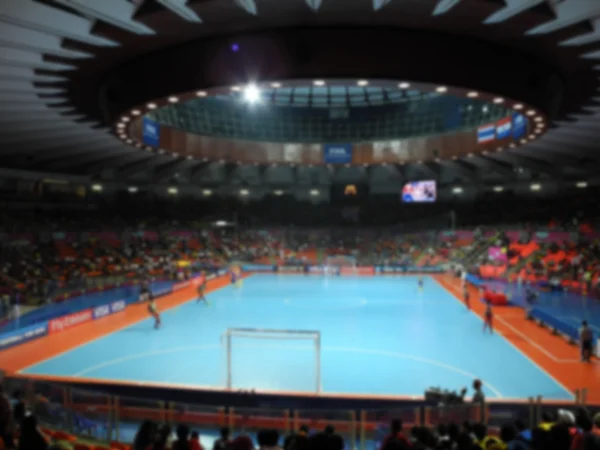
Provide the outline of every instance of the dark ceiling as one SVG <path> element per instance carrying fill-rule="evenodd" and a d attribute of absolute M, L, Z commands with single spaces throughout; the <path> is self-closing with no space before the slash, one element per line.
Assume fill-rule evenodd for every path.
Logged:
<path fill-rule="evenodd" d="M 319 77 L 337 72 L 350 77 L 386 77 L 474 88 L 534 104 L 553 118 L 552 128 L 541 138 L 520 147 L 492 154 L 401 168 L 391 176 L 376 171 L 391 168 L 327 172 L 323 179 L 362 177 L 393 183 L 406 178 L 433 176 L 446 183 L 496 182 L 517 179 L 589 180 L 592 184 L 598 171 L 599 108 L 600 2 L 593 0 L 383 0 L 145 0 L 1 0 L 0 5 L 0 168 L 101 177 L 127 182 L 168 180 L 176 172 L 184 183 L 227 183 L 233 171 L 260 184 L 269 182 L 266 172 L 240 166 L 232 171 L 196 161 L 176 161 L 168 154 L 151 154 L 120 140 L 111 130 L 119 115 L 139 102 L 179 92 L 249 81 L 254 77 Z M 299 175 L 281 168 L 281 173 L 269 174 L 280 183 L 297 183 Z M 235 58 L 230 57 L 232 44 L 240 45 Z"/>

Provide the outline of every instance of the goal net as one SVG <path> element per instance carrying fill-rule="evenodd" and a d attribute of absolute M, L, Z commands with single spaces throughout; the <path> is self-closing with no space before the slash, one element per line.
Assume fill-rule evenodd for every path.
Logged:
<path fill-rule="evenodd" d="M 288 330 L 241 328 L 228 328 L 221 337 L 224 348 L 225 356 L 225 385 L 227 389 L 242 389 L 247 390 L 292 391 L 321 392 L 321 340 L 319 331 L 301 330 Z"/>
<path fill-rule="evenodd" d="M 357 273 L 357 262 L 355 256 L 339 255 L 334 256 L 329 256 L 325 259 L 324 268 L 324 273 L 328 275 L 352 275 Z"/>

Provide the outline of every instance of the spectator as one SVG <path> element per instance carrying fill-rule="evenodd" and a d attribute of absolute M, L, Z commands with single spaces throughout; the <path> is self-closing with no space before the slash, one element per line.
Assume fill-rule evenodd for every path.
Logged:
<path fill-rule="evenodd" d="M 587 321 L 583 320 L 581 325 L 580 334 L 581 358 L 583 362 L 590 362 L 592 356 L 594 344 L 593 343 L 593 333 L 591 329 L 588 325 Z"/>
<path fill-rule="evenodd" d="M 299 433 L 294 433 L 285 438 L 283 448 L 284 446 L 284 450 L 289 450 L 295 447 L 296 442 L 300 439 L 308 440 L 309 427 L 303 424 L 298 432 Z"/>
<path fill-rule="evenodd" d="M 21 429 L 18 450 L 48 450 L 48 444 L 39 430 L 37 424 L 37 419 L 33 416 L 29 416 L 24 418 L 23 422 L 21 424 Z"/>
<path fill-rule="evenodd" d="M 26 414 L 26 405 L 23 399 L 23 393 L 20 391 L 15 391 L 13 395 L 14 402 L 13 407 L 13 417 L 15 422 L 18 426 L 22 423 L 25 418 Z"/>
<path fill-rule="evenodd" d="M 390 425 L 390 432 L 383 440 L 380 447 L 382 450 L 387 447 L 391 440 L 397 441 L 410 448 L 411 444 L 403 432 L 403 422 L 399 419 L 393 419 Z"/>
<path fill-rule="evenodd" d="M 14 423 L 10 402 L 8 398 L 5 394 L 3 385 L 0 383 L 0 438 L 3 440 L 5 448 L 10 449 L 15 448 L 13 439 Z"/>
<path fill-rule="evenodd" d="M 251 439 L 247 436 L 241 435 L 243 436 L 238 436 L 238 437 L 231 441 L 228 447 L 231 450 L 253 450 L 254 446 Z"/>
<path fill-rule="evenodd" d="M 257 439 L 260 450 L 281 450 L 278 444 L 279 438 L 279 434 L 276 430 L 272 429 L 268 429 L 266 430 L 262 430 L 258 432 Z"/>
<path fill-rule="evenodd" d="M 229 428 L 225 427 L 220 429 L 220 438 L 214 442 L 213 446 L 213 450 L 227 450 L 228 447 L 230 443 L 230 432 Z"/>
<path fill-rule="evenodd" d="M 514 425 L 505 425 L 501 427 L 500 438 L 506 446 L 506 450 L 528 450 L 528 445 L 523 441 L 518 439 L 519 433 L 517 427 Z"/>
<path fill-rule="evenodd" d="M 173 442 L 172 446 L 172 450 L 190 450 L 189 436 L 190 432 L 189 428 L 185 425 L 181 425 L 177 427 L 176 433 L 177 439 Z"/>
<path fill-rule="evenodd" d="M 141 425 L 136 434 L 134 440 L 132 450 L 146 450 L 153 442 L 155 436 L 156 430 L 156 426 L 153 422 L 149 421 L 144 421 Z"/>
<path fill-rule="evenodd" d="M 335 429 L 331 426 L 327 426 L 324 432 L 316 434 L 316 435 L 310 438 L 310 446 L 312 450 L 344 450 L 344 444 L 343 439 L 339 435 L 335 433 Z"/>
<path fill-rule="evenodd" d="M 195 431 L 191 433 L 191 437 L 189 443 L 189 450 L 203 450 L 203 448 L 200 442 L 200 438 L 198 432 Z"/>

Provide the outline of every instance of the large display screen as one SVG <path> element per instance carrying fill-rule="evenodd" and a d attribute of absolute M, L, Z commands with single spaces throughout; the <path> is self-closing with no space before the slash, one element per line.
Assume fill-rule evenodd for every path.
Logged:
<path fill-rule="evenodd" d="M 417 181 L 406 183 L 402 190 L 402 202 L 407 203 L 422 203 L 435 202 L 437 197 L 437 190 L 436 181 L 430 180 L 425 181 Z"/>

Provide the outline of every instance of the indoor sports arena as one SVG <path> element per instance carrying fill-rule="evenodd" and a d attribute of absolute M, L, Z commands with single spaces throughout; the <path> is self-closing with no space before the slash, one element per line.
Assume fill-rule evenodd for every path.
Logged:
<path fill-rule="evenodd" d="M 418 0 L 102 0 L 2 0 L 0 10 L 0 448 L 11 450 L 270 450 L 487 450 L 600 449 L 600 211 L 599 102 L 600 7 L 588 0 Z"/>

